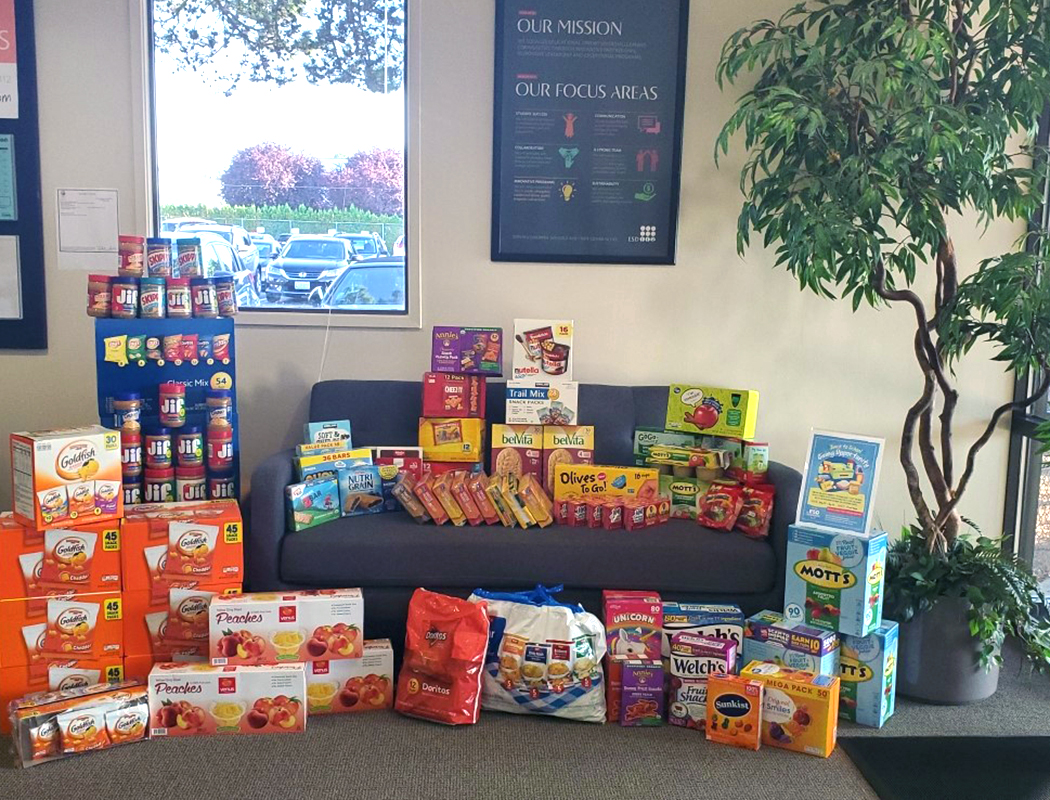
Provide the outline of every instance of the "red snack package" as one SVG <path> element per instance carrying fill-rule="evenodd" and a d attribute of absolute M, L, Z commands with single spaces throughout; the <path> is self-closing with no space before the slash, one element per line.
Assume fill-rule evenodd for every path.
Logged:
<path fill-rule="evenodd" d="M 741 511 L 736 521 L 736 529 L 748 536 L 754 538 L 762 538 L 768 536 L 775 498 L 775 487 L 769 484 L 762 484 L 754 486 L 745 486 L 743 491 L 744 497 Z"/>
<path fill-rule="evenodd" d="M 624 505 L 622 501 L 614 500 L 607 500 L 604 504 L 602 519 L 602 525 L 604 529 L 609 530 L 619 529 L 623 528 L 624 510 Z"/>
<path fill-rule="evenodd" d="M 624 503 L 623 518 L 623 525 L 626 530 L 631 531 L 644 529 L 648 526 L 646 510 L 648 506 L 644 503 L 636 502 Z"/>
<path fill-rule="evenodd" d="M 660 498 L 657 503 L 658 509 L 658 516 L 657 520 L 658 524 L 663 524 L 669 522 L 670 518 L 670 501 L 665 498 Z"/>
<path fill-rule="evenodd" d="M 473 475 L 466 482 L 467 488 L 481 515 L 487 524 L 494 525 L 500 523 L 500 519 L 487 494 L 485 488 L 488 479 L 483 475 Z"/>
<path fill-rule="evenodd" d="M 431 480 L 430 476 L 426 476 L 415 484 L 414 489 L 414 493 L 423 505 L 427 512 L 437 525 L 441 525 L 449 521 L 449 517 L 435 495 L 431 486 Z"/>
<path fill-rule="evenodd" d="M 181 342 L 181 358 L 185 361 L 195 361 L 198 357 L 198 346 L 199 334 L 183 334 Z"/>
<path fill-rule="evenodd" d="M 744 487 L 733 481 L 715 481 L 698 504 L 697 523 L 716 530 L 732 531 L 744 502 Z"/>
<path fill-rule="evenodd" d="M 587 527 L 588 509 L 586 501 L 579 499 L 569 499 L 567 509 L 568 517 L 567 522 L 570 527 Z"/>
<path fill-rule="evenodd" d="M 559 500 L 554 501 L 553 515 L 556 523 L 562 525 L 570 525 L 569 518 L 570 501 L 564 498 Z"/>
<path fill-rule="evenodd" d="M 600 499 L 596 498 L 587 501 L 587 527 L 592 528 L 601 528 L 603 523 L 604 502 Z"/>
<path fill-rule="evenodd" d="M 467 472 L 454 472 L 450 487 L 453 496 L 465 515 L 470 526 L 477 526 L 484 522 L 483 516 L 467 486 Z"/>
<path fill-rule="evenodd" d="M 489 625 L 486 602 L 471 603 L 466 600 L 420 589 L 415 591 L 409 604 L 403 665 L 398 680 L 395 709 L 403 714 L 449 725 L 477 723 L 480 709 L 482 673 L 488 642 Z"/>

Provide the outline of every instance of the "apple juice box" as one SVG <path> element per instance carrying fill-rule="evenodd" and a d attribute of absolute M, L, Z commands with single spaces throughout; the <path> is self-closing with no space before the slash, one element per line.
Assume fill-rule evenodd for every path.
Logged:
<path fill-rule="evenodd" d="M 840 712 L 841 717 L 869 727 L 881 728 L 895 710 L 895 691 L 899 624 L 888 620 L 882 622 L 877 630 L 865 637 L 845 635 L 842 639 L 839 675 L 841 683 Z"/>
<path fill-rule="evenodd" d="M 877 629 L 881 621 L 884 578 L 888 541 L 886 532 L 876 532 L 868 536 L 829 532 L 801 525 L 790 525 L 788 533 L 784 615 L 787 621 L 802 623 L 815 628 L 856 636 L 865 636 Z"/>
<path fill-rule="evenodd" d="M 362 658 L 363 598 L 360 588 L 345 589 L 322 589 L 280 593 L 259 593 L 212 597 L 209 603 L 209 648 L 211 663 L 216 666 L 232 664 L 269 664 Z"/>
<path fill-rule="evenodd" d="M 153 666 L 147 678 L 150 716 L 150 738 L 193 735 L 287 733 L 305 731 L 307 711 L 305 707 L 306 681 L 303 664 L 251 665 L 215 667 L 202 664 L 160 663 Z"/>
<path fill-rule="evenodd" d="M 317 661 L 309 662 L 304 665 L 307 685 L 306 692 L 309 714 L 352 713 L 393 707 L 394 656 L 390 639 L 365 640 L 361 658 Z"/>
<path fill-rule="evenodd" d="M 839 674 L 840 660 L 840 647 L 839 638 L 836 634 L 785 620 L 781 613 L 765 610 L 748 618 L 745 625 L 742 663 L 746 664 L 755 661 L 772 662 L 787 668 L 834 676 Z"/>

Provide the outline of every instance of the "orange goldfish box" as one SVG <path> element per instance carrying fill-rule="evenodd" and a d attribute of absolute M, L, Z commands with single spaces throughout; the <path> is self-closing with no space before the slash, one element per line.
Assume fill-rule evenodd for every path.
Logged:
<path fill-rule="evenodd" d="M 87 660 L 58 657 L 37 658 L 32 665 L 6 666 L 0 668 L 0 708 L 7 709 L 11 701 L 35 692 L 75 689 L 100 683 L 110 683 L 122 681 L 125 676 L 122 658 L 118 656 L 94 660 Z M 0 733 L 10 733 L 10 718 L 3 713 L 0 717 Z"/>
<path fill-rule="evenodd" d="M 122 583 L 119 522 L 83 524 L 71 529 L 34 530 L 15 523 L 11 520 L 0 526 L 0 599 L 41 598 L 79 593 L 120 590 Z M 32 605 L 31 611 L 44 614 L 43 600 Z"/>
<path fill-rule="evenodd" d="M 158 661 L 206 660 L 208 653 L 209 601 L 216 595 L 240 594 L 240 583 L 207 585 L 191 588 L 171 588 L 159 598 L 152 590 L 129 591 L 123 594 L 125 655 L 130 656 L 151 655 Z"/>
<path fill-rule="evenodd" d="M 393 707 L 393 651 L 389 639 L 365 640 L 362 658 L 308 662 L 304 665 L 307 685 L 306 693 L 309 714 L 352 713 Z"/>
<path fill-rule="evenodd" d="M 100 592 L 46 598 L 43 616 L 29 612 L 36 601 L 29 599 L 0 600 L 0 649 L 3 666 L 44 665 L 50 659 L 98 659 L 123 656 L 122 598 L 120 592 Z"/>
<path fill-rule="evenodd" d="M 10 438 L 13 509 L 15 519 L 31 528 L 66 527 L 85 522 L 115 520 L 123 517 L 120 433 L 100 426 L 12 434 Z"/>
<path fill-rule="evenodd" d="M 129 506 L 122 526 L 121 545 L 124 589 L 128 591 L 153 590 L 158 602 L 165 602 L 169 588 L 192 588 L 208 585 L 241 583 L 243 579 L 243 524 L 238 504 L 233 500 L 177 503 Z"/>
<path fill-rule="evenodd" d="M 761 744 L 761 731 L 764 686 L 761 681 L 730 674 L 725 675 L 713 674 L 708 678 L 706 707 L 707 713 L 706 738 L 711 741 L 757 751 Z"/>
<path fill-rule="evenodd" d="M 741 678 L 760 680 L 764 686 L 761 744 L 828 758 L 836 744 L 839 707 L 840 681 L 838 677 L 821 675 L 799 670 L 793 670 L 768 662 L 751 661 L 740 673 Z"/>
<path fill-rule="evenodd" d="M 307 692 L 303 664 L 249 665 L 219 667 L 200 664 L 160 663 L 152 668 L 148 680 L 151 737 L 223 734 L 291 733 L 305 730 L 307 713 L 303 703 Z"/>
<path fill-rule="evenodd" d="M 360 588 L 310 590 L 282 593 L 262 593 L 213 597 L 209 609 L 209 648 L 212 665 L 305 662 L 362 658 L 363 598 Z"/>

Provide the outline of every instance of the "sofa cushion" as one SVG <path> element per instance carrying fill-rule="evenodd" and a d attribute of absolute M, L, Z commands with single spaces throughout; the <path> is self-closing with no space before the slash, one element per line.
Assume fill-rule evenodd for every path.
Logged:
<path fill-rule="evenodd" d="M 288 583 L 321 586 L 460 586 L 493 588 L 528 588 L 539 582 L 579 588 L 658 588 L 662 591 L 706 593 L 762 593 L 774 589 L 777 557 L 767 541 L 749 539 L 738 533 L 719 533 L 679 519 L 643 532 L 611 531 L 563 527 L 527 531 L 497 527 L 461 528 L 418 525 L 402 512 L 340 519 L 311 530 L 285 535 L 281 563 L 281 579 Z"/>

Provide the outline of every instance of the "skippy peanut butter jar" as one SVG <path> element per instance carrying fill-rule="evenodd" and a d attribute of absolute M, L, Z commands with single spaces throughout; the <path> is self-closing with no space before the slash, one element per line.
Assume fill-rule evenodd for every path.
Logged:
<path fill-rule="evenodd" d="M 212 597 L 209 607 L 209 647 L 212 665 L 243 664 L 268 664 L 362 658 L 363 598 L 359 588 L 346 589 L 326 589 L 281 593 L 262 593 Z"/>
<path fill-rule="evenodd" d="M 10 440 L 12 475 L 13 514 L 16 520 L 35 529 L 51 527 L 69 527 L 81 523 L 120 519 L 123 515 L 123 494 L 121 490 L 121 453 L 119 432 L 96 426 L 77 428 L 12 434 Z"/>

